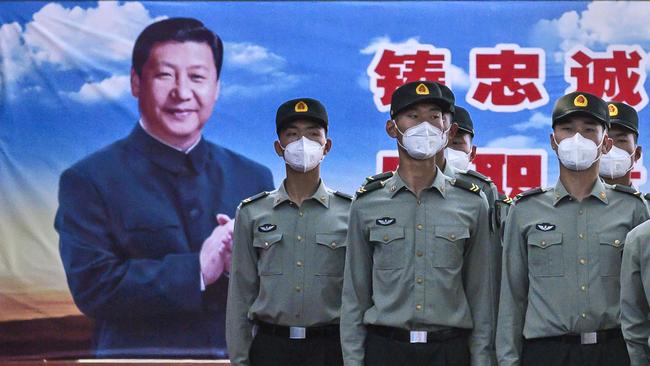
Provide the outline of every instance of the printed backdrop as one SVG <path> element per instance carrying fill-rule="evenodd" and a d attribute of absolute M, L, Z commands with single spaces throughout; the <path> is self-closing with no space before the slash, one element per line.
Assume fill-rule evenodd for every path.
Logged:
<path fill-rule="evenodd" d="M 365 176 L 394 167 L 395 143 L 384 132 L 391 92 L 404 82 L 422 79 L 442 81 L 454 90 L 459 105 L 467 106 L 473 117 L 476 131 L 475 143 L 481 151 L 475 168 L 491 176 L 502 192 L 512 195 L 534 186 L 554 184 L 558 173 L 557 160 L 549 144 L 552 103 L 563 94 L 577 89 L 631 104 L 640 112 L 640 144 L 650 146 L 646 122 L 650 116 L 645 81 L 650 62 L 650 3 L 640 2 L 322 2 L 155 2 L 0 2 L 0 310 L 0 321 L 56 317 L 79 313 L 70 298 L 58 253 L 57 236 L 53 228 L 58 179 L 62 170 L 86 155 L 128 134 L 138 119 L 137 105 L 129 90 L 130 55 L 135 38 L 148 23 L 173 16 L 197 17 L 225 40 L 225 60 L 220 97 L 205 130 L 205 137 L 271 167 L 277 184 L 281 182 L 285 165 L 273 152 L 275 110 L 286 99 L 305 96 L 321 99 L 329 111 L 333 149 L 324 161 L 323 176 L 329 186 L 352 193 Z M 641 190 L 650 190 L 642 163 L 634 171 L 635 182 Z"/>

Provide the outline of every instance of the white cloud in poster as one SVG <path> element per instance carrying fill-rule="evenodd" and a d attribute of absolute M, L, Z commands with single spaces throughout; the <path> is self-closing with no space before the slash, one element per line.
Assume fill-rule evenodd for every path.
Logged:
<path fill-rule="evenodd" d="M 588 5 L 586 10 L 580 12 L 574 11 L 565 12 L 557 18 L 540 20 L 534 27 L 532 37 L 534 43 L 542 45 L 548 49 L 553 49 L 553 59 L 560 64 L 564 61 L 564 53 L 577 45 L 584 45 L 588 47 L 604 48 L 608 45 L 615 44 L 639 44 L 647 50 L 650 46 L 650 6 L 645 2 L 624 2 L 594 1 Z"/>
<path fill-rule="evenodd" d="M 508 136 L 497 138 L 490 141 L 486 144 L 486 147 L 506 148 L 515 149 L 528 149 L 536 147 L 537 144 L 534 138 L 524 135 L 512 135 Z"/>
<path fill-rule="evenodd" d="M 92 82 L 84 83 L 78 92 L 67 93 L 68 97 L 82 103 L 92 103 L 101 101 L 118 99 L 126 95 L 130 92 L 130 77 L 127 75 L 116 75 L 97 82 Z"/>
<path fill-rule="evenodd" d="M 250 72 L 258 74 L 263 74 L 280 71 L 286 64 L 286 60 L 282 57 L 270 51 L 266 48 L 262 46 L 246 42 L 242 43 L 225 42 L 224 47 L 224 57 L 227 68 L 243 69 Z"/>
<path fill-rule="evenodd" d="M 526 121 L 515 124 L 511 126 L 516 130 L 520 132 L 532 129 L 537 129 L 548 128 L 552 126 L 552 121 L 551 117 L 540 112 L 534 112 L 530 118 Z"/>
<path fill-rule="evenodd" d="M 0 25 L 0 88 L 4 88 L 4 86 L 16 80 L 26 73 L 30 68 L 32 64 L 31 56 L 28 48 L 25 44 L 22 38 L 22 26 L 18 23 L 14 22 Z"/>

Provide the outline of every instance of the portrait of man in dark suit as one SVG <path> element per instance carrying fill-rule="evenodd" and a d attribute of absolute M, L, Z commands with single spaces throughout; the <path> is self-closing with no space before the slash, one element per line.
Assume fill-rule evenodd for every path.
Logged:
<path fill-rule="evenodd" d="M 59 206 L 54 224 L 60 238 L 60 252 L 70 290 L 79 309 L 96 322 L 95 343 L 97 357 L 227 357 L 224 330 L 233 223 L 231 219 L 240 201 L 263 190 L 273 190 L 273 179 L 269 169 L 232 151 L 207 141 L 202 136 L 203 127 L 210 117 L 219 93 L 219 79 L 223 56 L 223 42 L 198 20 L 189 18 L 171 18 L 148 25 L 137 38 L 132 54 L 131 91 L 138 101 L 140 117 L 129 135 L 79 161 L 62 173 L 59 185 Z"/>

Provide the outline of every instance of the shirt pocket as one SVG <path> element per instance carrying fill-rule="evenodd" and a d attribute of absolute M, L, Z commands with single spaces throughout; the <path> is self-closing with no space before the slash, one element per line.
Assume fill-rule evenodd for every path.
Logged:
<path fill-rule="evenodd" d="M 535 233 L 528 236 L 528 263 L 530 272 L 537 277 L 543 277 L 564 276 L 564 256 L 562 244 L 563 242 L 563 237 L 562 233 L 556 232 L 554 233 Z"/>
<path fill-rule="evenodd" d="M 438 268 L 457 268 L 462 265 L 464 242 L 470 236 L 468 228 L 463 226 L 435 226 L 435 236 L 433 242 L 429 247 L 431 254 L 429 255 L 431 259 L 433 267 Z"/>
<path fill-rule="evenodd" d="M 256 233 L 253 242 L 253 246 L 257 248 L 258 258 L 258 271 L 261 276 L 278 275 L 282 274 L 283 269 L 282 232 L 274 232 L 270 233 Z"/>
<path fill-rule="evenodd" d="M 599 236 L 599 264 L 601 276 L 619 276 L 621 267 L 622 255 L 624 245 L 625 235 L 624 233 L 601 233 Z"/>
<path fill-rule="evenodd" d="M 342 276 L 344 268 L 346 250 L 345 233 L 316 233 L 316 248 L 315 248 L 313 261 L 316 275 L 325 276 Z"/>
<path fill-rule="evenodd" d="M 369 231 L 369 240 L 374 247 L 373 259 L 374 263 L 374 268 L 379 269 L 400 269 L 404 267 L 404 253 L 405 249 L 404 230 L 403 226 L 389 226 L 387 227 L 371 227 Z"/>

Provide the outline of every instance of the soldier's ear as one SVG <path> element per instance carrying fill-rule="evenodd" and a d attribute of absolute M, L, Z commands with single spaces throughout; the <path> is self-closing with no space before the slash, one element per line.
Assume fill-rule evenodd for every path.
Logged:
<path fill-rule="evenodd" d="M 603 154 L 607 154 L 611 149 L 613 145 L 613 141 L 605 132 L 603 143 L 601 147 L 601 150 Z"/>
<path fill-rule="evenodd" d="M 326 142 L 324 146 L 323 153 L 323 155 L 327 155 L 331 149 L 332 147 L 332 140 L 328 138 L 327 138 Z"/>
<path fill-rule="evenodd" d="M 472 144 L 469 156 L 469 161 L 472 162 L 475 158 L 477 154 L 477 146 Z"/>
<path fill-rule="evenodd" d="M 633 157 L 635 164 L 642 156 L 642 146 L 638 146 L 638 144 L 635 149 L 635 151 Z"/>
<path fill-rule="evenodd" d="M 555 138 L 554 133 L 549 134 L 550 144 L 553 150 L 557 152 L 557 148 L 558 146 L 555 140 Z"/>
<path fill-rule="evenodd" d="M 445 147 L 449 146 L 449 145 L 453 139 L 455 137 L 458 130 L 458 124 L 456 123 L 452 123 L 450 126 L 447 139 L 447 143 Z"/>
<path fill-rule="evenodd" d="M 284 151 L 278 139 L 274 143 L 274 148 L 278 156 L 283 157 Z"/>
<path fill-rule="evenodd" d="M 397 138 L 398 137 L 398 133 L 396 127 L 396 121 L 389 119 L 386 123 L 386 124 L 385 128 L 388 135 L 393 138 Z"/>

